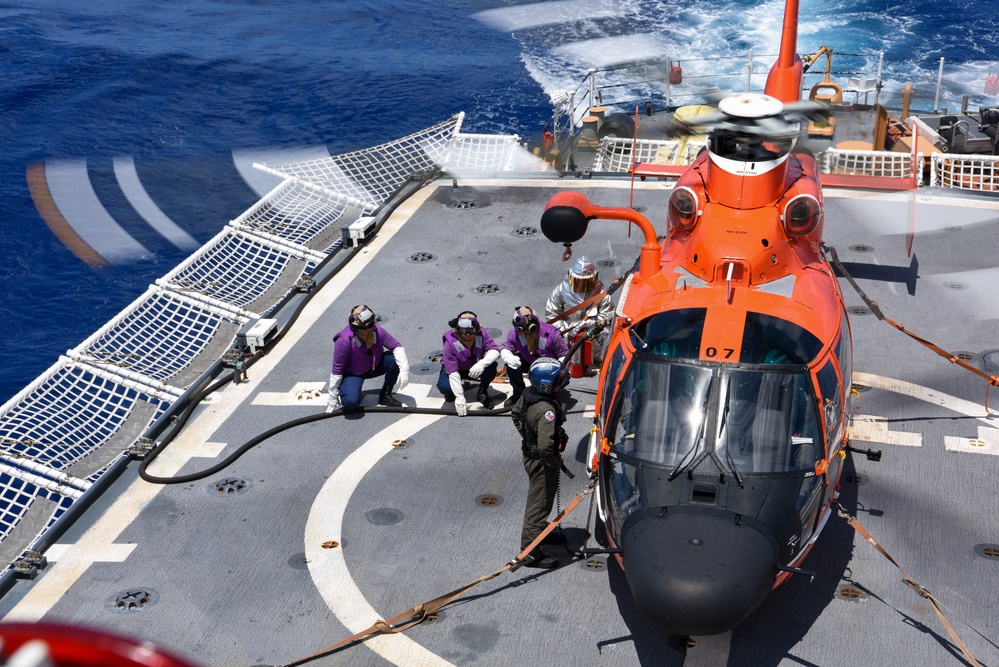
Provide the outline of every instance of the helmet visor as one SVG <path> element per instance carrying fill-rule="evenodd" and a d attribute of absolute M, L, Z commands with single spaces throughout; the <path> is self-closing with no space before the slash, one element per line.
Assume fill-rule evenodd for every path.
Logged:
<path fill-rule="evenodd" d="M 595 289 L 596 281 L 596 276 L 578 277 L 570 273 L 568 279 L 569 286 L 572 291 L 576 293 L 587 294 L 591 292 Z"/>

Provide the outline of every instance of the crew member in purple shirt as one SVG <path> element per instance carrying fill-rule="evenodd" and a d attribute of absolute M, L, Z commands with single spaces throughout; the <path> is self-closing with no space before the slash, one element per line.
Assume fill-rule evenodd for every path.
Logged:
<path fill-rule="evenodd" d="M 488 392 L 489 385 L 497 373 L 497 361 L 500 355 L 499 348 L 490 335 L 482 329 L 475 312 L 465 311 L 449 322 L 450 329 L 443 334 L 442 343 L 443 349 L 441 370 L 436 387 L 444 396 L 446 402 L 454 402 L 456 413 L 460 416 L 467 415 L 467 402 L 464 396 L 462 380 L 466 379 L 479 380 L 477 399 L 487 410 L 492 408 L 493 404 Z"/>
<path fill-rule="evenodd" d="M 549 357 L 561 360 L 568 353 L 568 346 L 560 331 L 556 327 L 540 321 L 532 308 L 525 306 L 516 307 L 512 327 L 500 352 L 507 369 L 507 374 L 513 393 L 504 403 L 504 407 L 512 407 L 525 389 L 524 372 L 520 370 L 523 365 L 527 370 L 537 358 Z"/>
<path fill-rule="evenodd" d="M 401 390 L 408 384 L 409 364 L 404 349 L 394 337 L 377 324 L 374 312 L 367 305 L 358 305 L 352 309 L 348 319 L 348 326 L 335 335 L 327 413 L 343 408 L 353 408 L 360 404 L 360 394 L 364 379 L 385 375 L 385 380 L 378 399 L 379 406 L 399 407 L 403 406 L 392 394 L 394 385 L 396 390 Z M 392 354 L 384 354 L 386 350 Z"/>

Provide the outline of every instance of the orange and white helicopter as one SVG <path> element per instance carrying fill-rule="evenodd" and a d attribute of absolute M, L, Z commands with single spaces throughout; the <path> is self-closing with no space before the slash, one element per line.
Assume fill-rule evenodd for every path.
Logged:
<path fill-rule="evenodd" d="M 744 620 L 776 588 L 796 573 L 832 512 L 847 444 L 843 431 L 850 415 L 851 337 L 843 297 L 833 269 L 822 253 L 823 199 L 815 157 L 795 150 L 801 120 L 829 115 L 820 104 L 799 101 L 803 61 L 795 54 L 798 1 L 787 0 L 779 57 L 768 77 L 764 94 L 738 94 L 720 100 L 717 113 L 692 119 L 689 124 L 708 128 L 707 148 L 679 178 L 668 201 L 668 233 L 660 243 L 648 218 L 630 208 L 597 207 L 578 192 L 562 192 L 551 198 L 541 219 L 542 232 L 552 241 L 567 244 L 580 240 L 593 219 L 625 220 L 637 224 L 645 234 L 637 269 L 623 286 L 601 376 L 589 465 L 598 479 L 601 512 L 612 549 L 620 561 L 638 607 L 652 620 L 682 635 L 707 635 L 728 631 Z"/>

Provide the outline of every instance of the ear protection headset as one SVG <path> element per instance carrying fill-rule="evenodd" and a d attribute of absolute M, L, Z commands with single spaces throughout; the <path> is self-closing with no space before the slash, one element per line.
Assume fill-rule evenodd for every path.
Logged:
<path fill-rule="evenodd" d="M 525 306 L 520 306 L 515 309 L 515 314 L 512 323 L 516 330 L 523 333 L 536 333 L 539 329 L 539 320 L 532 308 Z"/>
<path fill-rule="evenodd" d="M 349 325 L 352 331 L 356 333 L 360 329 L 370 329 L 374 327 L 376 318 L 374 313 L 367 305 L 358 305 L 353 308 L 348 319 Z"/>

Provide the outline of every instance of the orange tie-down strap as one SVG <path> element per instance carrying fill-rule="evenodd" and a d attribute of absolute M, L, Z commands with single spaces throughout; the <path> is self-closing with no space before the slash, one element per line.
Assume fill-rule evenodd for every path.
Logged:
<path fill-rule="evenodd" d="M 999 377 L 990 375 L 971 365 L 957 356 L 918 335 L 906 328 L 904 324 L 897 323 L 884 315 L 876 302 L 869 298 L 843 266 L 838 257 L 835 248 L 822 243 L 822 248 L 828 252 L 832 259 L 833 264 L 846 279 L 879 320 L 883 321 L 918 342 L 945 359 L 979 376 L 987 381 L 985 404 L 986 414 L 992 414 L 988 404 L 989 386 L 999 386 Z"/>
<path fill-rule="evenodd" d="M 901 566 L 873 536 L 862 526 L 857 518 L 846 511 L 842 506 L 837 503 L 837 511 L 840 516 L 846 519 L 850 526 L 878 551 L 905 576 L 901 581 L 922 597 L 929 601 L 952 639 L 972 666 L 981 667 L 980 663 L 973 657 L 969 650 L 956 633 L 941 609 L 945 609 L 953 615 L 953 611 L 948 608 L 905 571 Z M 999 649 L 999 645 L 970 624 L 958 617 L 968 627 L 995 648 Z"/>
<path fill-rule="evenodd" d="M 379 634 L 392 634 L 402 632 L 426 620 L 434 620 L 437 611 L 451 602 L 463 596 L 476 585 L 492 579 L 507 571 L 514 571 L 522 566 L 528 554 L 578 506 L 584 498 L 595 490 L 597 482 L 593 481 L 570 502 L 548 525 L 529 546 L 524 549 L 517 557 L 494 572 L 480 577 L 456 589 L 429 601 L 418 604 L 408 610 L 388 619 L 378 621 L 368 628 L 334 644 L 321 649 L 309 655 L 285 664 L 279 667 L 293 667 L 303 664 Z"/>

